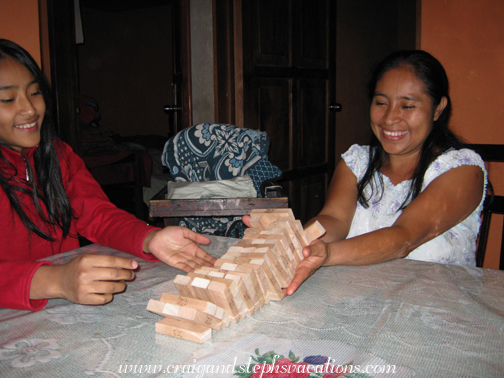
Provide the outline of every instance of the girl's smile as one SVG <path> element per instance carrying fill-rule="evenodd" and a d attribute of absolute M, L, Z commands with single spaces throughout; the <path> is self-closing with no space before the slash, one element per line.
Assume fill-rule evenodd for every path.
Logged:
<path fill-rule="evenodd" d="M 30 71 L 23 65 L 11 57 L 0 58 L 0 141 L 18 151 L 21 152 L 26 148 L 34 147 L 40 143 L 40 129 L 43 121 L 46 108 L 42 94 L 39 89 L 39 85 Z"/>

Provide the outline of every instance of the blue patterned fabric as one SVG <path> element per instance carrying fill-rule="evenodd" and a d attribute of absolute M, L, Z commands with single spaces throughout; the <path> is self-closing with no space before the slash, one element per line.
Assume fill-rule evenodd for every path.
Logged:
<path fill-rule="evenodd" d="M 270 142 L 266 132 L 242 128 L 227 124 L 214 124 L 206 123 L 192 126 L 179 132 L 166 142 L 162 156 L 162 164 L 169 168 L 172 177 L 178 182 L 212 181 L 229 179 L 247 174 L 251 177 L 258 195 L 262 197 L 261 186 L 264 181 L 280 177 L 282 173 L 280 169 L 268 161 L 268 154 Z M 201 233 L 239 237 L 243 236 L 244 227 L 240 217 L 235 218 L 183 218 L 179 224 Z"/>

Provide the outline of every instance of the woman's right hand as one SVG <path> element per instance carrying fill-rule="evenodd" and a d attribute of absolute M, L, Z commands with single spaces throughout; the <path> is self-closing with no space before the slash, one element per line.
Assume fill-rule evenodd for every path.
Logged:
<path fill-rule="evenodd" d="M 30 290 L 30 299 L 40 299 L 63 298 L 75 303 L 91 305 L 100 305 L 110 302 L 113 298 L 113 294 L 123 292 L 127 286 L 125 282 L 134 279 L 134 269 L 138 268 L 138 263 L 130 259 L 107 255 L 86 254 L 77 257 L 73 260 L 65 264 L 52 266 L 48 265 L 41 266 L 35 273 L 32 279 Z"/>
<path fill-rule="evenodd" d="M 304 247 L 302 251 L 304 258 L 298 265 L 294 276 L 288 288 L 284 289 L 284 295 L 292 295 L 306 279 L 312 275 L 317 270 L 326 263 L 330 256 L 328 244 L 323 241 L 324 240 L 317 239 L 308 246 Z"/>

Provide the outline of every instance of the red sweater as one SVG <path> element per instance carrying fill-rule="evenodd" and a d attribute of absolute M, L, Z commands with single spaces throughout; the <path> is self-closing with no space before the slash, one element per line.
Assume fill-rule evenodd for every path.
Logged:
<path fill-rule="evenodd" d="M 109 201 L 99 185 L 86 168 L 81 158 L 76 155 L 68 145 L 62 142 L 56 142 L 61 169 L 63 185 L 70 201 L 74 217 L 71 223 L 70 233 L 66 238 L 62 238 L 62 231 L 59 227 L 51 228 L 44 224 L 38 216 L 30 196 L 17 192 L 26 212 L 37 226 L 53 237 L 56 241 L 50 242 L 29 231 L 12 208 L 4 190 L 0 188 L 0 307 L 38 311 L 46 305 L 47 300 L 30 300 L 29 296 L 31 280 L 35 272 L 41 265 L 51 263 L 38 260 L 74 249 L 79 247 L 78 234 L 94 242 L 138 256 L 150 261 L 157 261 L 153 255 L 143 253 L 142 244 L 147 233 L 155 229 L 132 215 L 116 207 Z M 17 172 L 0 158 L 0 169 L 5 178 L 14 175 L 18 185 L 26 181 L 25 157 L 33 169 L 34 165 L 33 157 L 36 147 L 24 150 L 25 158 L 19 153 L 0 145 L 3 156 L 13 163 Z M 9 180 L 12 184 L 14 176 Z"/>

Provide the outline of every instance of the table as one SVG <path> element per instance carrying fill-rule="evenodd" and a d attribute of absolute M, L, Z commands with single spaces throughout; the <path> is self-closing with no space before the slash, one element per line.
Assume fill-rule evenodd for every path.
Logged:
<path fill-rule="evenodd" d="M 307 363 L 320 368 L 348 364 L 368 370 L 369 374 L 356 375 L 352 377 L 504 377 L 504 271 L 403 260 L 399 260 L 368 266 L 349 267 L 341 266 L 321 268 L 291 297 L 265 305 L 254 314 L 213 333 L 212 341 L 199 344 L 155 333 L 154 324 L 160 317 L 146 310 L 148 299 L 159 299 L 162 292 L 176 293 L 172 279 L 181 272 L 160 263 L 138 260 L 140 267 L 135 281 L 129 284 L 125 293 L 116 295 L 111 303 L 103 306 L 81 306 L 62 300 L 50 300 L 45 309 L 35 313 L 0 308 L 0 377 L 233 377 L 233 368 L 243 367 L 244 374 L 258 361 L 280 360 L 277 369 L 302 369 Z M 98 245 L 91 245 L 50 258 L 56 263 L 63 263 L 82 253 L 104 253 L 122 256 L 126 254 Z M 206 249 L 217 258 L 238 240 L 212 236 L 212 245 Z M 263 377 L 286 377 L 280 374 L 264 374 Z M 290 377 L 308 377 L 308 374 L 298 374 Z M 332 373 L 324 378 L 340 376 Z"/>

